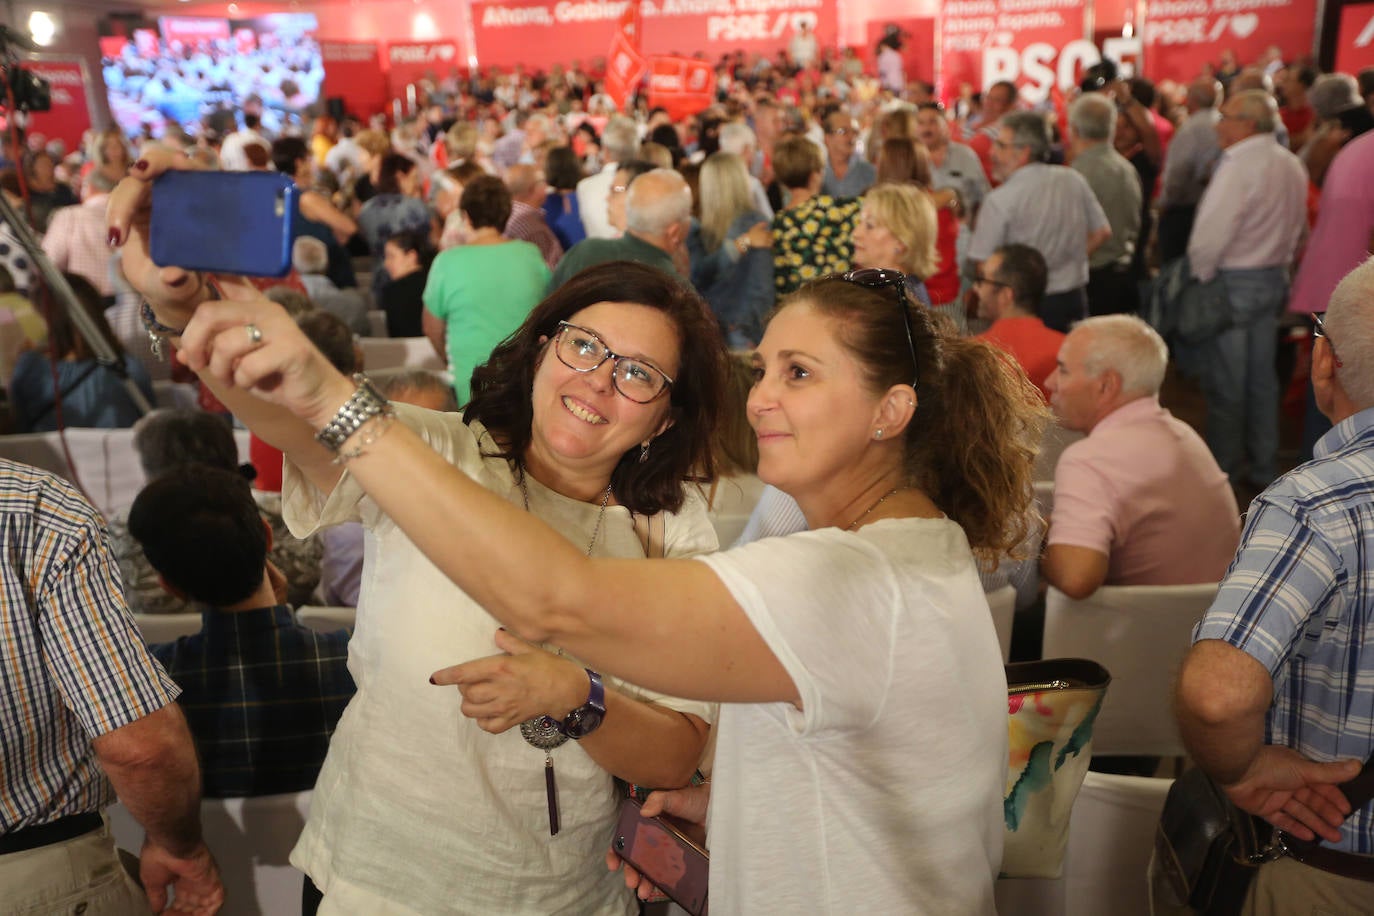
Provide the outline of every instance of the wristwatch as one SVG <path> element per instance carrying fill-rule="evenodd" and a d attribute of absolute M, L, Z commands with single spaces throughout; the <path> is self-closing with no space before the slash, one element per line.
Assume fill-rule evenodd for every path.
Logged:
<path fill-rule="evenodd" d="M 600 674 L 590 669 L 585 669 L 590 683 L 588 699 L 583 705 L 575 708 L 560 722 L 552 719 L 558 731 L 570 738 L 579 739 L 592 733 L 602 724 L 606 711 L 604 698 L 605 692 Z"/>

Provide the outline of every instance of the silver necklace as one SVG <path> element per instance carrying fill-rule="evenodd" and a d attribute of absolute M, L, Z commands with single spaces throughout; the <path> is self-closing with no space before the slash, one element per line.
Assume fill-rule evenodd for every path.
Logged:
<path fill-rule="evenodd" d="M 532 746 L 545 752 L 545 779 L 550 831 L 550 836 L 556 836 L 561 828 L 557 800 L 557 791 L 551 751 L 565 743 L 568 739 L 551 717 L 544 715 L 534 717 L 521 723 L 520 729 L 523 739 Z M 599 534 L 614 484 L 608 483 L 585 554 L 590 558 Z M 530 512 L 530 502 L 524 467 L 520 466 L 518 470 L 518 481 L 525 511 Z M 560 648 L 557 655 L 562 656 L 564 651 Z"/>
<path fill-rule="evenodd" d="M 896 487 L 881 496 L 874 502 L 846 528 L 847 532 L 856 530 L 860 523 L 879 507 L 885 501 L 892 496 L 903 490 L 910 489 L 907 487 Z"/>

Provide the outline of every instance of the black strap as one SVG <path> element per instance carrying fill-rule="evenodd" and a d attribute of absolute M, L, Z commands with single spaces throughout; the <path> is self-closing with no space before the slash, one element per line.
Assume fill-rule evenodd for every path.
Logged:
<path fill-rule="evenodd" d="M 1357 810 L 1361 808 L 1374 797 L 1374 754 L 1371 754 L 1358 775 L 1350 780 L 1338 786 L 1352 806 L 1352 810 Z"/>
<path fill-rule="evenodd" d="M 66 841 L 101 828 L 103 823 L 100 813 L 90 812 L 81 814 L 65 816 L 49 823 L 29 827 L 0 836 L 0 855 L 25 851 Z"/>
<path fill-rule="evenodd" d="M 77 388 L 97 369 L 101 367 L 100 362 L 93 362 L 73 380 L 63 387 L 57 397 L 50 400 L 41 411 L 33 415 L 33 422 L 43 418 L 54 409 L 58 400 L 66 400 L 71 393 Z"/>

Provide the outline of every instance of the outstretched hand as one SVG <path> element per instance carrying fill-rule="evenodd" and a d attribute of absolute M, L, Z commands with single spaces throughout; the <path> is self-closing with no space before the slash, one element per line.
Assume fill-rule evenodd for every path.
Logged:
<path fill-rule="evenodd" d="M 478 659 L 435 672 L 430 682 L 443 686 L 457 686 L 463 698 L 461 710 L 464 715 L 475 720 L 480 728 L 491 733 L 501 733 L 533 717 L 547 715 L 562 719 L 586 698 L 589 679 L 580 665 L 525 641 L 504 629 L 499 629 L 495 636 L 496 646 L 504 653 Z"/>
<path fill-rule="evenodd" d="M 651 793 L 641 807 L 641 814 L 646 817 L 655 817 L 664 813 L 692 824 L 705 825 L 710 795 L 710 782 L 673 790 L 659 790 Z M 605 858 L 608 869 L 612 871 L 623 869 L 626 886 L 635 891 L 641 900 L 649 900 L 657 888 L 641 875 L 612 849 L 608 849 Z"/>
<path fill-rule="evenodd" d="M 1262 818 L 1300 840 L 1308 841 L 1318 838 L 1334 842 L 1340 839 L 1340 826 L 1351 811 L 1351 805 L 1337 785 L 1354 778 L 1363 767 L 1358 759 L 1326 763 L 1310 760 L 1291 748 L 1266 744 L 1258 753 L 1243 776 L 1236 782 L 1223 787 L 1231 801 L 1244 810 Z"/>

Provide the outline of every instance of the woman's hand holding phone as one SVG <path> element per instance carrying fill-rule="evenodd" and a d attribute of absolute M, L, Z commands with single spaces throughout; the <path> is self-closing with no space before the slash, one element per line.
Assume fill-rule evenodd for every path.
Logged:
<path fill-rule="evenodd" d="M 646 819 L 665 814 L 695 825 L 705 826 L 710 794 L 710 783 L 706 782 L 699 785 L 673 790 L 659 790 L 652 792 L 644 802 L 640 812 Z M 607 850 L 606 863 L 609 870 L 614 871 L 623 868 L 626 886 L 636 891 L 639 899 L 648 900 L 656 888 L 628 863 L 623 860 L 612 848 Z"/>

